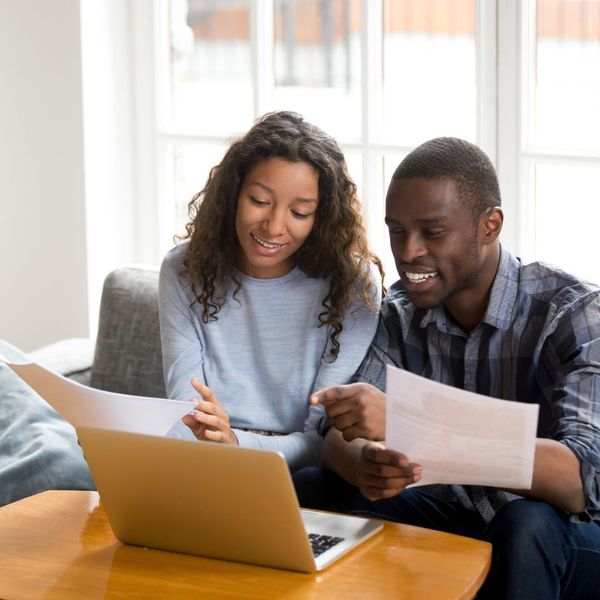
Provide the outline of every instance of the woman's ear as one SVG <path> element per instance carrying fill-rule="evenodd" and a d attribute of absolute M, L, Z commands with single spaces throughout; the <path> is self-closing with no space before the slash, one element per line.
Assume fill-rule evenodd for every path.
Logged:
<path fill-rule="evenodd" d="M 480 221 L 483 242 L 487 244 L 493 243 L 497 240 L 502 228 L 503 222 L 503 213 L 501 207 L 493 207 L 485 212 Z"/>

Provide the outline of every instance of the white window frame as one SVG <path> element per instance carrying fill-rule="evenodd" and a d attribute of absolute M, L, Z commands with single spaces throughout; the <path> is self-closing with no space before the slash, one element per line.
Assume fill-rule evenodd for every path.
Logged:
<path fill-rule="evenodd" d="M 571 162 L 600 166 L 600 155 L 559 154 L 528 147 L 523 124 L 528 123 L 527 46 L 523 40 L 533 27 L 527 0 L 478 0 L 476 36 L 478 89 L 477 106 L 477 142 L 490 157 L 497 168 L 502 195 L 502 206 L 506 217 L 501 240 L 515 254 L 530 257 L 534 254 L 535 236 L 535 210 L 531 174 L 536 162 Z M 131 23 L 133 46 L 134 99 L 138 225 L 137 236 L 140 260 L 147 263 L 159 263 L 165 248 L 163 242 L 175 233 L 167 198 L 173 198 L 172 190 L 168 190 L 169 174 L 161 157 L 167 144 L 176 141 L 202 141 L 227 143 L 231 136 L 202 135 L 179 131 L 168 131 L 158 118 L 165 101 L 161 96 L 156 73 L 165 72 L 167 65 L 157 63 L 161 53 L 156 51 L 165 41 L 167 19 L 155 19 L 163 4 L 162 0 L 131 0 Z M 355 143 L 337 138 L 344 151 L 359 151 L 362 155 L 363 175 L 361 197 L 365 199 L 365 212 L 371 240 L 388 240 L 383 218 L 385 186 L 380 157 L 382 152 L 405 153 L 412 148 L 373 142 L 375 106 L 381 90 L 376 73 L 381 72 L 380 35 L 377 24 L 381 22 L 382 0 L 363 0 L 361 4 L 361 38 L 365 51 L 362 56 L 362 139 Z M 272 87 L 265 69 L 258 68 L 273 53 L 273 35 L 272 0 L 253 0 L 250 20 L 252 47 L 253 113 L 254 119 L 270 109 Z"/>

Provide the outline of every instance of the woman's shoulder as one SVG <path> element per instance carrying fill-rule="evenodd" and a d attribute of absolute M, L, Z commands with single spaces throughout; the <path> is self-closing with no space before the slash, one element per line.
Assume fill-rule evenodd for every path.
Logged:
<path fill-rule="evenodd" d="M 373 260 L 369 260 L 369 265 L 371 282 L 377 287 L 379 291 L 381 291 L 382 285 L 382 274 L 377 264 Z"/>
<path fill-rule="evenodd" d="M 166 253 L 162 261 L 161 270 L 166 270 L 170 271 L 175 270 L 179 271 L 183 267 L 183 263 L 187 254 L 187 250 L 190 242 L 187 240 L 178 244 Z"/>
<path fill-rule="evenodd" d="M 187 251 L 189 244 L 188 240 L 178 244 L 166 253 L 162 261 L 160 269 L 160 281 L 163 285 L 167 282 L 175 284 L 182 284 L 182 275 L 185 269 L 184 265 L 184 261 L 187 255 Z"/>

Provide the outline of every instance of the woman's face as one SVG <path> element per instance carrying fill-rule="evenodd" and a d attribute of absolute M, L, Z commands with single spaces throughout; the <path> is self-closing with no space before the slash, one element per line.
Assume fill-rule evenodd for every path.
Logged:
<path fill-rule="evenodd" d="M 238 199 L 235 225 L 241 251 L 238 257 L 238 268 L 247 275 L 258 278 L 274 278 L 283 276 L 295 267 L 294 253 L 299 250 L 314 226 L 316 209 L 319 201 L 318 192 L 318 171 L 307 162 L 291 162 L 285 159 L 274 157 L 259 163 L 248 172 L 243 180 Z"/>

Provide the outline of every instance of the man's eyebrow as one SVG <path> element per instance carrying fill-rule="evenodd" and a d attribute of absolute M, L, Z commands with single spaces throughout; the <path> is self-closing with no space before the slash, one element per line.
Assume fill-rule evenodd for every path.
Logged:
<path fill-rule="evenodd" d="M 257 186 L 263 189 L 269 193 L 275 196 L 275 191 L 271 188 L 265 184 L 259 181 L 253 181 L 249 182 L 249 186 Z M 300 196 L 293 199 L 296 201 L 306 203 L 317 203 L 317 198 L 301 197 Z"/>
<path fill-rule="evenodd" d="M 449 217 L 445 215 L 436 215 L 438 216 L 434 216 L 415 220 L 419 223 L 428 224 L 444 222 L 449 220 Z"/>

